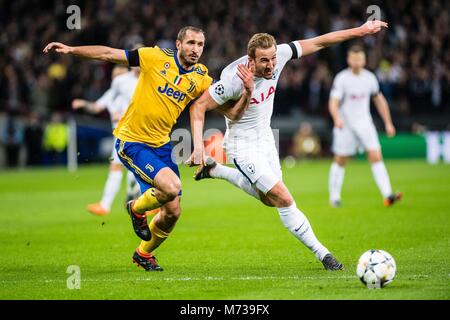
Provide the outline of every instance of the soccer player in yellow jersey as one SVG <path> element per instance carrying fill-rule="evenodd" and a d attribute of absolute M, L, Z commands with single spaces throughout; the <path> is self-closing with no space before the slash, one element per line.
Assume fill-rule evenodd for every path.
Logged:
<path fill-rule="evenodd" d="M 204 32 L 198 28 L 189 26 L 181 29 L 176 40 L 176 50 L 153 47 L 145 47 L 130 51 L 100 46 L 88 46 L 72 47 L 56 42 L 49 43 L 44 49 L 45 54 L 52 50 L 59 53 L 112 62 L 140 68 L 140 77 L 129 107 L 113 133 L 117 138 L 116 149 L 123 164 L 133 172 L 141 187 L 142 195 L 136 200 L 128 202 L 127 207 L 136 234 L 143 240 L 133 255 L 134 262 L 148 270 L 162 271 L 152 252 L 168 237 L 180 215 L 181 183 L 177 166 L 171 158 L 172 148 L 169 135 L 176 120 L 189 103 L 201 95 L 213 82 L 206 67 L 198 62 L 202 54 L 205 43 Z M 161 208 L 148 225 L 145 212 Z"/>

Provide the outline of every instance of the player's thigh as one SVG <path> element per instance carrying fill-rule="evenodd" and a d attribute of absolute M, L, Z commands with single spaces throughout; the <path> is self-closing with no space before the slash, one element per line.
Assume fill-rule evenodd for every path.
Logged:
<path fill-rule="evenodd" d="M 141 192 L 143 193 L 149 188 L 154 187 L 163 192 L 171 192 L 175 193 L 174 197 L 178 195 L 181 186 L 180 182 L 178 168 L 174 173 L 174 168 L 163 160 L 157 149 L 141 143 L 127 142 L 117 140 L 116 147 L 119 157 L 122 162 L 134 175 L 141 187 Z"/>
<path fill-rule="evenodd" d="M 155 151 L 159 158 L 162 162 L 164 166 L 156 175 L 154 180 L 155 186 L 159 189 L 168 193 L 174 194 L 176 196 L 181 196 L 181 183 L 179 170 L 177 164 L 173 161 L 172 152 L 173 151 L 171 143 L 169 143 L 155 150 Z"/>
<path fill-rule="evenodd" d="M 153 184 L 157 190 L 167 193 L 178 195 L 181 190 L 181 182 L 179 177 L 170 167 L 166 166 L 166 167 L 160 169 L 156 175 Z"/>
<path fill-rule="evenodd" d="M 333 136 L 332 151 L 335 155 L 348 157 L 353 155 L 357 152 L 358 142 L 355 135 L 349 127 L 345 126 L 342 128 L 333 128 Z"/>

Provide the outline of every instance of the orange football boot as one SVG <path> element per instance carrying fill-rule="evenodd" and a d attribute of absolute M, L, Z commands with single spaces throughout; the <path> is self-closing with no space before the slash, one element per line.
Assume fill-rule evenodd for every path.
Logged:
<path fill-rule="evenodd" d="M 105 208 L 99 203 L 92 203 L 94 204 L 90 204 L 87 206 L 87 210 L 91 213 L 98 216 L 102 216 L 106 215 L 110 213 L 110 211 Z"/>

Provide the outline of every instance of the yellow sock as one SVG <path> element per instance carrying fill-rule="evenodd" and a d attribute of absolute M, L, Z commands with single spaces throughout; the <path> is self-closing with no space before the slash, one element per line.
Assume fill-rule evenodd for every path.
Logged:
<path fill-rule="evenodd" d="M 160 207 L 161 205 L 157 199 L 155 195 L 155 190 L 154 188 L 150 188 L 144 193 L 134 202 L 133 209 L 136 213 L 143 214 L 147 211 Z"/>
<path fill-rule="evenodd" d="M 153 219 L 149 224 L 149 228 L 151 232 L 151 240 L 149 241 L 141 241 L 140 245 L 139 246 L 139 251 L 143 253 L 151 254 L 153 250 L 154 250 L 161 245 L 160 244 L 166 240 L 170 233 L 168 233 L 158 228 L 155 223 Z"/>

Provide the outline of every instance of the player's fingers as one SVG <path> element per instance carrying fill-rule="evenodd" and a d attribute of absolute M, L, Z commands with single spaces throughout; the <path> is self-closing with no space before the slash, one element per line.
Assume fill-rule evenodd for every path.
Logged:
<path fill-rule="evenodd" d="M 244 68 L 240 70 L 241 75 L 246 79 L 244 79 L 242 80 L 248 81 L 252 79 L 253 77 L 253 75 L 248 69 Z"/>
<path fill-rule="evenodd" d="M 237 72 L 240 78 L 243 79 L 243 77 L 244 77 L 248 76 L 246 75 L 246 71 L 244 67 L 242 65 L 238 65 L 238 69 Z"/>
<path fill-rule="evenodd" d="M 240 64 L 239 66 L 238 64 L 238 69 L 243 75 L 248 77 L 250 74 L 251 73 L 249 68 L 246 66 L 242 64 Z"/>
<path fill-rule="evenodd" d="M 43 50 L 46 54 L 52 47 L 52 43 L 51 43 L 47 45 Z"/>
<path fill-rule="evenodd" d="M 50 50 L 58 46 L 58 43 L 54 42 L 51 42 L 51 43 L 47 45 L 47 49 Z"/>
<path fill-rule="evenodd" d="M 192 163 L 192 154 L 184 163 L 187 165 Z"/>
<path fill-rule="evenodd" d="M 244 81 L 245 81 L 245 77 L 238 71 L 236 73 L 241 80 Z"/>

